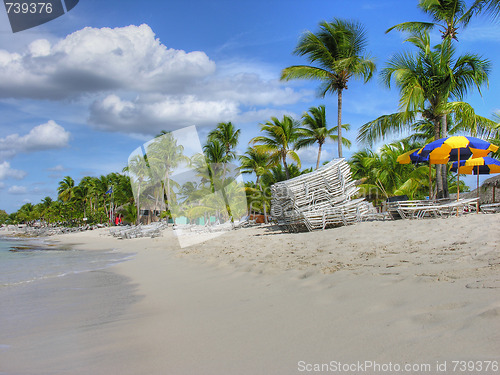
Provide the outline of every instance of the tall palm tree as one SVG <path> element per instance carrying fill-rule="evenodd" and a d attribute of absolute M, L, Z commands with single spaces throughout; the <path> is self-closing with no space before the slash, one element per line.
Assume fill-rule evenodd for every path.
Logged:
<path fill-rule="evenodd" d="M 69 176 L 65 176 L 62 181 L 59 182 L 58 191 L 57 189 L 58 194 L 58 198 L 65 203 L 66 203 L 72 199 L 75 195 L 75 183 L 73 179 Z"/>
<path fill-rule="evenodd" d="M 150 175 L 150 169 L 147 164 L 145 156 L 138 154 L 129 160 L 128 167 L 129 176 L 134 189 L 136 193 L 136 205 L 137 213 L 136 224 L 139 224 L 140 220 L 140 200 L 143 186 L 145 181 L 147 181 Z"/>
<path fill-rule="evenodd" d="M 324 104 L 317 107 L 311 107 L 308 112 L 304 113 L 302 117 L 304 127 L 300 129 L 301 135 L 300 139 L 296 143 L 296 148 L 299 149 L 310 146 L 318 142 L 318 152 L 316 168 L 317 170 L 319 167 L 323 143 L 324 144 L 328 139 L 335 141 L 339 136 L 333 133 L 338 132 L 337 127 L 334 127 L 328 130 Z M 347 138 L 342 138 L 342 144 L 348 148 L 351 146 L 351 142 Z M 350 128 L 348 124 L 342 125 L 343 129 L 348 130 Z"/>
<path fill-rule="evenodd" d="M 174 198 L 172 189 L 170 176 L 180 165 L 189 163 L 189 158 L 184 155 L 184 146 L 177 144 L 177 139 L 169 132 L 162 131 L 147 148 L 147 155 L 149 164 L 151 168 L 151 172 L 157 176 L 163 186 L 163 190 L 166 195 L 166 200 L 168 207 L 169 212 L 172 207 Z"/>
<path fill-rule="evenodd" d="M 226 192 L 226 188 L 230 183 L 232 181 L 226 179 L 226 164 L 231 155 L 227 154 L 225 146 L 222 142 L 217 139 L 209 138 L 208 142 L 203 146 L 203 150 L 207 163 L 208 170 L 211 187 L 213 192 L 220 191 L 223 197 L 226 210 L 231 221 L 233 224 L 234 219 L 228 197 Z"/>
<path fill-rule="evenodd" d="M 317 66 L 299 65 L 284 68 L 281 75 L 281 80 L 302 79 L 310 79 L 322 81 L 318 94 L 323 97 L 328 93 L 337 93 L 338 115 L 337 123 L 338 139 L 338 152 L 340 159 L 342 155 L 342 91 L 348 88 L 347 83 L 351 77 L 363 78 L 365 83 L 371 78 L 375 69 L 375 63 L 368 57 L 363 55 L 367 42 L 365 30 L 361 24 L 335 18 L 331 23 L 324 21 L 319 24 L 320 29 L 316 34 L 309 31 L 305 31 L 293 53 L 302 56 L 306 56 L 310 63 Z"/>
<path fill-rule="evenodd" d="M 406 130 L 412 131 L 420 116 L 423 120 L 433 124 L 434 134 L 435 139 L 446 137 L 448 132 L 448 120 L 452 115 L 457 126 L 463 130 L 474 133 L 479 128 L 490 126 L 491 120 L 476 115 L 473 109 L 469 104 L 459 101 L 449 102 L 450 99 L 461 100 L 472 87 L 476 87 L 480 92 L 480 86 L 488 81 L 488 75 L 490 68 L 489 62 L 474 54 L 465 54 L 455 58 L 455 50 L 449 38 L 433 48 L 431 48 L 429 33 L 416 31 L 406 41 L 412 44 L 417 50 L 415 54 L 409 53 L 398 54 L 389 59 L 385 69 L 381 73 L 384 83 L 389 87 L 393 80 L 400 91 L 399 112 L 382 116 L 362 126 L 358 136 L 358 141 L 370 144 L 389 135 Z M 446 178 L 446 172 L 443 166 L 436 165 L 437 177 L 438 197 L 448 196 Z"/>
<path fill-rule="evenodd" d="M 300 139 L 299 123 L 289 116 L 285 115 L 281 121 L 277 117 L 272 117 L 271 120 L 261 125 L 261 132 L 266 135 L 255 137 L 249 142 L 253 144 L 260 143 L 254 147 L 259 151 L 269 153 L 271 158 L 281 160 L 288 180 L 290 177 L 287 161 L 288 157 L 297 162 L 300 169 L 300 158 L 294 150 L 295 142 Z"/>
<path fill-rule="evenodd" d="M 226 162 L 228 162 L 235 158 L 234 149 L 237 145 L 241 131 L 240 129 L 235 129 L 234 125 L 230 122 L 225 123 L 220 122 L 217 127 L 208 134 L 208 140 L 217 140 L 221 142 L 224 147 L 225 157 Z"/>
<path fill-rule="evenodd" d="M 428 22 L 412 21 L 401 23 L 390 28 L 385 32 L 387 33 L 395 29 L 401 31 L 407 31 L 411 32 L 420 31 L 428 31 L 437 26 L 440 30 L 443 39 L 448 38 L 458 40 L 457 35 L 459 26 L 466 27 L 470 20 L 472 11 L 468 11 L 466 2 L 463 0 L 420 0 L 418 5 L 420 9 L 431 16 L 433 22 Z"/>
<path fill-rule="evenodd" d="M 411 32 L 418 31 L 429 31 L 434 28 L 438 27 L 443 39 L 452 39 L 458 42 L 458 31 L 460 27 L 465 28 L 468 24 L 473 16 L 482 12 L 489 13 L 496 18 L 500 12 L 500 0 L 477 0 L 472 4 L 470 8 L 467 8 L 467 3 L 463 0 L 420 0 L 418 5 L 421 10 L 430 15 L 433 22 L 429 22 L 413 21 L 401 23 L 390 28 L 385 32 L 387 33 L 395 29 L 401 31 L 407 31 Z"/>
<path fill-rule="evenodd" d="M 260 151 L 254 147 L 249 147 L 245 153 L 239 157 L 240 163 L 241 164 L 240 169 L 242 173 L 255 173 L 256 177 L 255 185 L 258 187 L 260 196 L 263 202 L 264 218 L 267 224 L 267 218 L 266 195 L 264 191 L 260 178 L 265 174 L 276 164 L 276 160 L 273 160 L 268 153 Z"/>

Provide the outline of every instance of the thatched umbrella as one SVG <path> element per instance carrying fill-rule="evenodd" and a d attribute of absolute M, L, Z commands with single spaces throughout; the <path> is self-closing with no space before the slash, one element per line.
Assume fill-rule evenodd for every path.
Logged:
<path fill-rule="evenodd" d="M 487 188 L 491 186 L 493 190 L 493 192 L 492 203 L 496 203 L 495 195 L 495 191 L 496 187 L 500 187 L 500 175 L 496 176 L 495 176 L 488 179 L 483 182 L 482 186 Z"/>

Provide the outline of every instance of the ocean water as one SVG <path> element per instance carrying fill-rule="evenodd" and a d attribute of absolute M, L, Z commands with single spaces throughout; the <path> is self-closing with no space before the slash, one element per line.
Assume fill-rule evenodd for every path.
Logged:
<path fill-rule="evenodd" d="M 20 239 L 0 237 L 0 288 L 5 287 L 30 283 L 49 278 L 60 277 L 70 274 L 85 272 L 107 268 L 112 265 L 129 259 L 134 254 L 124 254 L 117 251 L 89 251 L 64 248 L 40 239 Z"/>

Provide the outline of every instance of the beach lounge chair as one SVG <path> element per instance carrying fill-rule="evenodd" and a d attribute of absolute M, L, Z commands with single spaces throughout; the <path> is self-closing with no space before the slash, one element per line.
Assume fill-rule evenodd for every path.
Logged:
<path fill-rule="evenodd" d="M 407 195 L 402 195 L 400 196 L 395 196 L 387 198 L 386 203 L 386 207 L 387 211 L 392 219 L 395 220 L 403 219 L 404 218 L 400 213 L 398 210 L 400 200 L 401 201 L 405 201 L 409 200 Z"/>
<path fill-rule="evenodd" d="M 480 206 L 480 208 L 481 212 L 486 213 L 500 213 L 500 203 L 495 203 L 491 204 L 484 204 Z"/>

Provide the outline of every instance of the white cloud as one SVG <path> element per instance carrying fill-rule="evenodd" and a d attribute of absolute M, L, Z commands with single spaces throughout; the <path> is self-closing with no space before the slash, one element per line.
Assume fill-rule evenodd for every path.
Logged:
<path fill-rule="evenodd" d="M 10 163 L 6 161 L 4 161 L 4 162 L 0 164 L 0 180 L 3 180 L 9 178 L 22 179 L 26 176 L 26 172 L 19 170 L 11 168 Z"/>
<path fill-rule="evenodd" d="M 303 167 L 309 164 L 315 167 L 316 165 L 318 153 L 318 145 L 314 143 L 314 146 L 312 146 L 298 150 L 297 149 L 297 153 L 301 161 Z M 335 158 L 335 156 L 332 151 L 328 148 L 328 144 L 323 145 L 320 159 L 320 166 L 325 161 L 329 161 Z"/>
<path fill-rule="evenodd" d="M 46 169 L 47 171 L 56 172 L 62 172 L 67 170 L 63 165 L 59 164 L 60 165 L 57 165 L 53 167 L 48 168 Z"/>
<path fill-rule="evenodd" d="M 106 131 L 133 132 L 148 134 L 155 134 L 162 130 L 170 131 L 193 125 L 202 126 L 211 125 L 234 118 L 238 112 L 236 103 L 229 101 L 219 101 L 201 100 L 192 95 L 182 96 L 152 96 L 140 97 L 132 101 L 121 100 L 117 95 L 110 95 L 102 100 L 94 102 L 91 108 L 89 122 L 98 129 Z"/>
<path fill-rule="evenodd" d="M 30 152 L 67 147 L 70 136 L 69 132 L 52 120 L 49 120 L 47 123 L 39 125 L 30 130 L 28 134 L 21 136 L 18 134 L 12 134 L 0 139 L 0 157 L 11 157 L 21 152 Z"/>
<path fill-rule="evenodd" d="M 88 122 L 99 130 L 152 135 L 162 129 L 173 130 L 194 124 L 198 126 L 213 125 L 217 122 L 253 118 L 260 112 L 280 111 L 278 107 L 296 103 L 314 95 L 309 89 L 300 91 L 286 86 L 278 80 L 280 68 L 255 61 L 226 60 L 217 65 L 202 51 L 189 52 L 168 48 L 162 44 L 147 24 L 117 28 L 85 28 L 75 32 L 58 41 L 43 39 L 33 41 L 23 52 L 0 51 L 0 97 L 64 100 L 73 96 L 80 96 L 81 102 L 90 101 Z M 266 121 L 265 117 L 255 121 Z"/>
<path fill-rule="evenodd" d="M 27 191 L 26 187 L 22 186 L 14 185 L 8 189 L 8 193 L 10 194 L 17 195 L 22 195 L 27 193 Z"/>
<path fill-rule="evenodd" d="M 168 92 L 181 90 L 196 80 L 214 73 L 216 64 L 203 52 L 196 51 L 188 53 L 181 50 L 169 49 L 160 43 L 149 26 L 144 24 L 140 26 L 129 26 L 115 29 L 105 28 L 100 29 L 88 27 L 73 33 L 53 45 L 47 40 L 37 40 L 31 43 L 25 53 L 11 53 L 0 49 L 0 96 L 23 98 L 60 99 L 84 93 L 123 89 L 128 90 Z"/>

